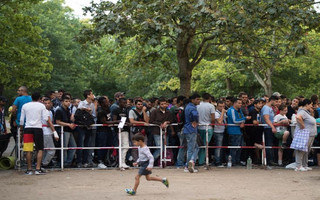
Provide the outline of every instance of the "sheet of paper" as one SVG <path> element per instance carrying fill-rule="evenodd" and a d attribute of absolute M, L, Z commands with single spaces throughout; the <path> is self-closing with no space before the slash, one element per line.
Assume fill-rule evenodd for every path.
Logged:
<path fill-rule="evenodd" d="M 126 120 L 126 117 L 121 117 L 121 120 L 118 126 L 118 128 L 123 128 L 125 124 Z"/>

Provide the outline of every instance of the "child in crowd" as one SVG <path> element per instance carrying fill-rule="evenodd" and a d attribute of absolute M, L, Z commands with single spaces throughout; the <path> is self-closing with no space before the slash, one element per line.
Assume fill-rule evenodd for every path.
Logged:
<path fill-rule="evenodd" d="M 279 114 L 275 116 L 274 121 L 276 124 L 274 125 L 277 125 L 276 130 L 277 128 L 277 133 L 275 133 L 275 137 L 279 140 L 279 146 L 281 147 L 278 151 L 278 165 L 281 166 L 283 165 L 282 161 L 283 155 L 283 149 L 286 148 L 286 142 L 289 135 L 290 134 L 286 126 L 287 125 L 291 122 L 290 121 L 287 117 L 286 114 L 288 111 L 287 107 L 284 105 L 280 105 L 279 108 L 280 113 Z"/>
<path fill-rule="evenodd" d="M 152 168 L 153 168 L 154 159 L 149 149 L 145 143 L 144 142 L 144 137 L 142 134 L 138 133 L 133 136 L 133 142 L 135 146 L 138 146 L 139 157 L 138 160 L 132 165 L 136 166 L 139 164 L 140 167 L 138 173 L 135 178 L 135 182 L 134 187 L 133 189 L 127 189 L 125 190 L 128 194 L 133 195 L 135 195 L 140 182 L 140 178 L 143 174 L 144 175 L 146 176 L 146 180 L 151 181 L 158 181 L 163 183 L 167 188 L 169 187 L 169 183 L 167 178 L 163 178 L 155 177 L 150 176 Z"/>

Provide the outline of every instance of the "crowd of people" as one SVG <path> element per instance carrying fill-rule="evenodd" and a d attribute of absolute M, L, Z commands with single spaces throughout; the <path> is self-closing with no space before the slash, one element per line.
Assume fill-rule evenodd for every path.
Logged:
<path fill-rule="evenodd" d="M 296 171 L 307 171 L 312 169 L 307 165 L 312 145 L 319 145 L 320 140 L 316 126 L 320 121 L 319 116 L 320 112 L 318 95 L 314 95 L 309 99 L 302 96 L 295 97 L 291 100 L 276 92 L 270 97 L 266 95 L 259 98 L 249 97 L 245 92 L 241 92 L 236 98 L 232 96 L 216 98 L 208 93 L 200 95 L 195 93 L 189 97 L 179 96 L 168 99 L 164 97 L 145 99 L 141 97 L 125 98 L 125 92 L 117 92 L 112 99 L 107 96 L 95 96 L 91 90 L 84 90 L 83 99 L 73 98 L 71 94 L 63 90 L 51 91 L 44 95 L 35 92 L 30 96 L 26 87 L 22 86 L 17 90 L 18 95 L 13 104 L 9 109 L 10 131 L 16 141 L 19 126 L 23 142 L 23 149 L 26 153 L 27 165 L 26 174 L 33 174 L 32 167 L 31 154 L 35 148 L 37 155 L 36 174 L 45 174 L 43 168 L 59 165 L 59 162 L 63 162 L 65 167 L 75 167 L 79 168 L 94 167 L 104 169 L 108 168 L 106 161 L 107 149 L 76 149 L 65 150 L 63 160 L 61 160 L 59 152 L 50 148 L 59 147 L 61 138 L 61 129 L 63 125 L 63 147 L 122 147 L 120 164 L 119 168 L 128 169 L 138 158 L 137 149 L 131 149 L 133 136 L 139 133 L 144 134 L 146 145 L 160 147 L 161 143 L 170 146 L 179 146 L 179 148 L 168 148 L 166 157 L 172 160 L 166 164 L 182 168 L 186 172 L 198 172 L 199 166 L 205 165 L 206 152 L 204 148 L 199 148 L 209 142 L 209 146 L 251 146 L 256 148 L 248 149 L 234 148 L 230 149 L 222 148 L 209 148 L 209 154 L 210 164 L 219 167 L 225 167 L 230 154 L 232 165 L 245 165 L 249 156 L 255 164 L 261 164 L 261 151 L 266 146 L 280 146 L 276 149 L 266 149 L 267 164 L 271 166 L 283 166 L 295 160 L 296 164 Z M 307 151 L 296 148 L 295 153 L 289 146 L 296 143 L 294 134 L 304 132 L 307 136 Z M 0 125 L 1 135 L 8 135 L 4 118 L 5 114 L 4 107 L 7 101 L 4 97 L 0 97 Z M 155 165 L 159 165 L 160 148 L 153 148 L 152 153 Z M 125 126 L 119 129 L 115 124 L 120 123 L 121 119 L 126 119 Z M 320 165 L 320 154 L 314 150 L 313 155 Z M 112 150 L 112 156 L 118 155 L 119 151 Z M 96 126 L 92 124 L 108 124 L 111 126 Z M 166 136 L 161 138 L 160 128 Z M 262 138 L 264 132 L 265 145 Z"/>

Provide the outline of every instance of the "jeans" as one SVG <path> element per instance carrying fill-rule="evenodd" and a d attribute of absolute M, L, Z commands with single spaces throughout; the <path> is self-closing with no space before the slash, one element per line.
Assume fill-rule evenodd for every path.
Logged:
<path fill-rule="evenodd" d="M 232 158 L 232 164 L 235 164 L 233 165 L 240 163 L 241 149 L 242 148 L 234 148 L 230 149 L 230 154 Z M 242 142 L 242 135 L 233 135 L 229 134 L 229 142 L 230 146 L 241 146 Z"/>
<path fill-rule="evenodd" d="M 274 144 L 274 138 L 275 138 L 271 128 L 266 128 L 264 129 L 265 141 L 265 146 L 273 146 Z M 266 151 L 267 161 L 269 165 L 270 161 L 274 162 L 274 149 L 268 149 L 267 147 Z"/>
<path fill-rule="evenodd" d="M 203 165 L 205 162 L 206 152 L 206 148 L 203 148 L 199 149 L 198 159 L 199 165 Z M 206 145 L 206 131 L 205 129 L 203 130 L 198 130 L 202 141 L 203 141 L 203 144 Z M 213 135 L 213 129 L 208 129 L 208 143 L 210 142 Z"/>
<path fill-rule="evenodd" d="M 214 132 L 215 145 L 217 146 L 221 146 L 223 145 L 223 141 L 224 133 L 216 133 Z M 216 148 L 215 151 L 215 164 L 220 165 L 221 163 L 221 148 Z"/>
<path fill-rule="evenodd" d="M 97 131 L 96 127 L 92 127 L 95 128 L 90 131 L 92 131 L 88 139 L 89 139 L 88 143 L 88 147 L 95 147 L 96 135 L 96 129 Z M 89 151 L 88 149 L 88 163 L 93 163 L 93 157 L 94 149 L 90 149 Z"/>
<path fill-rule="evenodd" d="M 160 135 L 154 134 L 153 137 L 155 145 L 156 146 L 160 148 L 156 148 L 156 149 L 153 153 L 154 161 L 156 161 L 160 156 L 161 148 L 160 150 L 161 140 Z M 168 136 L 166 139 L 167 145 L 168 143 Z M 164 140 L 162 140 L 162 144 L 163 144 L 162 146 L 164 146 L 164 141 L 163 143 Z"/>
<path fill-rule="evenodd" d="M 72 132 L 64 132 L 63 135 L 63 143 L 64 147 L 77 147 L 74 137 Z M 64 165 L 71 165 L 75 154 L 76 150 L 64 150 Z"/>
<path fill-rule="evenodd" d="M 180 142 L 180 146 L 177 157 L 177 162 L 176 164 L 179 168 L 179 166 L 183 166 L 185 165 L 185 161 L 186 147 L 186 142 L 185 135 L 182 131 L 177 133 L 179 137 Z"/>
<path fill-rule="evenodd" d="M 78 147 L 88 147 L 91 138 L 92 130 L 84 127 L 79 127 L 78 132 Z M 77 164 L 88 163 L 88 150 L 77 150 Z"/>
<path fill-rule="evenodd" d="M 107 134 L 109 133 L 103 132 L 97 132 L 96 135 L 96 143 L 97 147 L 106 147 L 107 143 Z M 98 160 L 103 162 L 105 158 L 106 153 L 106 149 L 99 149 L 98 148 L 97 153 Z"/>
<path fill-rule="evenodd" d="M 196 162 L 199 149 L 198 147 L 197 140 L 197 133 L 191 133 L 189 134 L 185 134 L 185 136 L 187 143 L 187 164 L 190 160 L 194 160 L 192 161 Z"/>

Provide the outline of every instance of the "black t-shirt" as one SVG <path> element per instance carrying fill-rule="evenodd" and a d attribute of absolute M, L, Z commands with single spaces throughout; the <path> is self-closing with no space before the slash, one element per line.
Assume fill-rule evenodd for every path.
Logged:
<path fill-rule="evenodd" d="M 249 112 L 249 116 L 251 116 L 251 119 L 247 119 L 245 123 L 248 124 L 253 124 L 254 119 L 255 120 L 260 122 L 261 120 L 261 118 L 260 111 L 258 111 L 255 109 L 254 109 Z M 254 133 L 254 132 L 263 130 L 263 127 L 259 126 L 249 126 L 246 128 L 247 132 Z"/>
<path fill-rule="evenodd" d="M 104 109 L 101 107 L 99 107 L 97 111 L 97 124 L 103 124 L 103 120 L 105 117 L 106 121 L 110 121 L 111 117 L 110 115 L 111 115 L 109 110 Z M 103 132 L 105 133 L 110 131 L 110 127 L 106 126 L 98 126 L 97 129 L 98 132 Z"/>
<path fill-rule="evenodd" d="M 129 119 L 128 118 L 128 113 L 126 108 L 122 108 L 118 107 L 119 108 L 114 109 L 111 114 L 112 114 L 112 119 L 114 115 L 117 118 L 112 120 L 121 120 L 121 117 L 125 117 L 127 118 L 126 121 L 127 123 Z M 124 126 L 123 131 L 128 131 L 129 133 L 129 128 L 128 126 Z M 115 129 L 118 133 L 118 128 L 116 128 Z"/>
<path fill-rule="evenodd" d="M 70 108 L 65 109 L 61 106 L 62 107 L 59 107 L 56 111 L 54 118 L 55 124 L 57 119 L 58 120 L 59 120 L 66 123 L 71 123 L 71 115 L 69 109 Z M 72 132 L 72 129 L 70 127 L 66 126 L 64 127 L 64 131 L 71 132 Z M 60 127 L 57 129 L 60 130 Z"/>
<path fill-rule="evenodd" d="M 295 114 L 295 110 L 291 107 L 291 105 L 287 107 L 288 109 L 287 115 L 286 113 L 287 118 L 291 120 L 293 114 Z"/>

